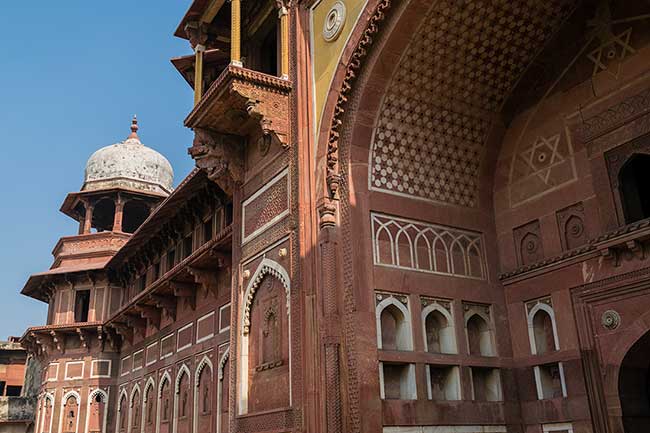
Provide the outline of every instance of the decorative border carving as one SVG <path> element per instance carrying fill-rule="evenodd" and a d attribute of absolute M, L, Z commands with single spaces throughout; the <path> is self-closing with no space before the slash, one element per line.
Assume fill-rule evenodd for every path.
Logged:
<path fill-rule="evenodd" d="M 278 263 L 267 258 L 263 259 L 249 283 L 244 296 L 244 300 L 242 320 L 242 333 L 247 336 L 250 330 L 251 310 L 256 291 L 263 280 L 268 274 L 278 279 L 283 285 L 286 291 L 287 313 L 290 314 L 290 279 L 286 270 Z"/>
<path fill-rule="evenodd" d="M 381 0 L 376 7 L 366 27 L 360 40 L 347 65 L 344 78 L 340 88 L 337 102 L 334 108 L 334 114 L 331 122 L 327 147 L 327 167 L 326 180 L 329 194 L 332 199 L 336 198 L 340 183 L 339 150 L 340 128 L 348 101 L 348 96 L 353 89 L 352 85 L 362 65 L 362 60 L 367 54 L 374 41 L 374 35 L 380 31 L 380 24 L 384 21 L 386 12 L 391 6 L 391 0 Z"/>

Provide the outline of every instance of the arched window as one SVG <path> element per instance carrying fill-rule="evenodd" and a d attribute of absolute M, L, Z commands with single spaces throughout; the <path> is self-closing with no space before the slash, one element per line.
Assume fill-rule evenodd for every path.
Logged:
<path fill-rule="evenodd" d="M 108 231 L 112 231 L 114 223 L 116 206 L 114 200 L 110 198 L 102 198 L 94 205 L 92 217 L 92 227 L 94 228 L 99 232 Z"/>
<path fill-rule="evenodd" d="M 424 308 L 422 312 L 424 331 L 425 349 L 430 353 L 457 353 L 455 330 L 452 318 L 448 311 L 438 304 L 434 303 Z"/>
<path fill-rule="evenodd" d="M 379 303 L 376 308 L 378 341 L 377 339 L 378 348 L 384 350 L 412 350 L 413 346 L 412 341 L 411 324 L 409 311 L 403 303 L 392 296 L 388 296 Z"/>
<path fill-rule="evenodd" d="M 486 318 L 477 313 L 471 313 L 466 321 L 466 327 L 468 342 L 468 346 L 470 355 L 481 356 L 494 356 L 495 352 L 494 350 L 492 332 Z"/>
<path fill-rule="evenodd" d="M 123 232 L 132 233 L 136 231 L 145 220 L 146 220 L 150 213 L 150 208 L 145 202 L 138 200 L 130 200 L 124 205 L 122 225 Z"/>
<path fill-rule="evenodd" d="M 650 155 L 640 154 L 635 154 L 624 164 L 619 173 L 619 189 L 626 224 L 650 217 Z"/>
<path fill-rule="evenodd" d="M 559 350 L 558 340 L 554 314 L 552 307 L 546 304 L 539 303 L 530 310 L 528 318 L 529 339 L 530 341 L 532 354 L 542 354 L 553 351 Z"/>

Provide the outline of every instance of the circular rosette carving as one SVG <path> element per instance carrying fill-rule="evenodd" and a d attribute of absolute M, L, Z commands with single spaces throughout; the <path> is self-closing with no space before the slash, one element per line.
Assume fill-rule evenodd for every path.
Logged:
<path fill-rule="evenodd" d="M 603 327 L 609 330 L 614 330 L 618 328 L 620 324 L 621 320 L 619 313 L 614 310 L 608 310 L 603 313 L 601 319 L 601 323 Z"/>
<path fill-rule="evenodd" d="M 323 38 L 328 42 L 334 41 L 340 34 L 344 26 L 346 17 L 346 5 L 341 1 L 337 1 L 328 12 L 323 25 Z"/>

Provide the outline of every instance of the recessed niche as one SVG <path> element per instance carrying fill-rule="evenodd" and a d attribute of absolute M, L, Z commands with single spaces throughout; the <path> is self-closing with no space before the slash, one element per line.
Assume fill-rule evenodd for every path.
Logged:
<path fill-rule="evenodd" d="M 472 367 L 471 370 L 473 400 L 480 401 L 502 401 L 503 397 L 502 398 L 501 378 L 499 369 L 492 368 Z"/>
<path fill-rule="evenodd" d="M 380 376 L 381 398 L 388 400 L 413 400 L 417 398 L 415 378 L 415 364 L 387 363 L 380 363 Z"/>
<path fill-rule="evenodd" d="M 460 385 L 460 379 L 459 368 L 456 366 L 445 366 L 429 365 L 427 370 L 428 386 L 428 399 L 436 401 L 447 401 L 460 400 L 461 398 Z"/>
<path fill-rule="evenodd" d="M 565 397 L 567 396 L 563 367 L 563 363 L 552 363 L 538 366 L 534 367 L 534 370 L 537 392 L 539 400 L 558 398 Z"/>

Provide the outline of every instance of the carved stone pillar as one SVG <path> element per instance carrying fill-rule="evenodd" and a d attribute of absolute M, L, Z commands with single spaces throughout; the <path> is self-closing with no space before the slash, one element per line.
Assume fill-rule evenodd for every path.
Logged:
<path fill-rule="evenodd" d="M 118 196 L 115 206 L 115 211 L 113 227 L 113 232 L 122 232 L 123 213 L 124 209 L 124 202 L 120 196 Z"/>
<path fill-rule="evenodd" d="M 325 367 L 325 378 L 326 387 L 325 392 L 327 433 L 340 433 L 343 429 L 342 420 L 340 352 L 341 348 L 339 323 L 340 323 L 338 271 L 339 267 L 338 244 L 336 224 L 336 207 L 335 202 L 327 200 L 318 207 L 320 219 L 319 225 L 320 233 L 319 247 L 320 251 L 320 263 L 322 311 L 324 316 L 322 338 Z"/>

